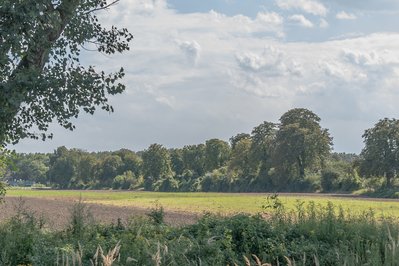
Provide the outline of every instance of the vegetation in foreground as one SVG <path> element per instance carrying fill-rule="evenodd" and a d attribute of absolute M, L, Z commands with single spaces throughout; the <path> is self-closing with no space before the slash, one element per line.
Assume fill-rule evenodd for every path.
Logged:
<path fill-rule="evenodd" d="M 127 224 L 123 224 L 115 217 L 115 224 L 105 225 L 93 223 L 85 205 L 78 202 L 71 211 L 70 225 L 64 230 L 55 232 L 46 230 L 45 223 L 21 207 L 16 216 L 0 225 L 0 245 L 2 249 L 0 256 L 0 265 L 260 265 L 255 261 L 278 265 L 399 265 L 399 229 L 397 220 L 385 218 L 377 218 L 371 210 L 355 216 L 330 204 L 323 208 L 313 203 L 306 204 L 298 201 L 295 212 L 288 212 L 277 197 L 269 197 L 262 208 L 268 213 L 266 218 L 260 214 L 252 216 L 241 215 L 225 218 L 207 214 L 195 224 L 178 228 L 168 226 L 163 223 L 163 208 L 154 208 L 146 218 L 134 217 Z"/>

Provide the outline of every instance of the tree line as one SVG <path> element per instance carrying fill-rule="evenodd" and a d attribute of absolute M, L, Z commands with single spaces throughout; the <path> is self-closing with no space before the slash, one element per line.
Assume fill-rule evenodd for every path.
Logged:
<path fill-rule="evenodd" d="M 110 152 L 88 152 L 78 149 L 57 148 L 52 154 L 17 154 L 11 162 L 5 175 L 8 180 L 15 183 L 28 181 L 65 189 L 143 189 L 151 191 L 207 191 L 230 192 L 291 191 L 305 192 L 320 191 L 353 191 L 361 188 L 372 189 L 378 187 L 392 188 L 395 184 L 399 162 L 399 122 L 394 119 L 384 119 L 378 122 L 374 128 L 366 130 L 364 136 L 365 147 L 360 155 L 332 152 L 332 138 L 327 129 L 320 127 L 320 118 L 310 110 L 296 107 L 282 115 L 278 123 L 265 122 L 253 128 L 252 132 L 238 134 L 230 138 L 229 142 L 218 139 L 210 139 L 201 144 L 169 149 L 160 144 L 153 144 L 143 151 L 136 152 L 126 149 Z"/>

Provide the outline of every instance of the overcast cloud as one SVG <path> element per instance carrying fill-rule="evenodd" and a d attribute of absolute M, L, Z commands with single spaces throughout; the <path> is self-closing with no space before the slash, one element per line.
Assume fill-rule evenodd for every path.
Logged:
<path fill-rule="evenodd" d="M 48 152 L 62 145 L 90 150 L 115 150 L 121 148 L 141 150 L 156 142 L 171 148 L 200 143 L 210 138 L 226 139 L 240 132 L 248 132 L 264 121 L 277 121 L 282 114 L 291 108 L 302 107 L 310 109 L 321 117 L 323 127 L 329 128 L 333 137 L 336 151 L 359 152 L 362 147 L 361 134 L 383 117 L 398 117 L 399 91 L 397 87 L 399 76 L 399 32 L 391 24 L 398 25 L 399 6 L 395 0 L 340 1 L 290 0 L 262 1 L 248 1 L 244 8 L 239 0 L 192 1 L 188 1 L 167 0 L 121 0 L 119 4 L 102 15 L 102 23 L 128 27 L 135 37 L 130 52 L 110 58 L 93 53 L 85 53 L 82 59 L 85 64 L 93 64 L 102 69 L 112 71 L 123 65 L 127 73 L 124 82 L 127 86 L 126 93 L 111 98 L 116 113 L 110 114 L 99 111 L 94 116 L 82 115 L 76 120 L 77 130 L 72 133 L 57 126 L 50 128 L 55 134 L 54 140 L 45 142 L 35 141 L 23 141 L 16 148 L 18 152 Z"/>

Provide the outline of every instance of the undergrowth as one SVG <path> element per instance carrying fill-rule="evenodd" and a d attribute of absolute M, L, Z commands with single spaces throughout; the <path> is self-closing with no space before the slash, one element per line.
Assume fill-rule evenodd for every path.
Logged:
<path fill-rule="evenodd" d="M 232 265 L 399 265 L 399 232 L 398 221 L 392 218 L 377 217 L 372 210 L 357 214 L 352 214 L 331 203 L 323 207 L 312 202 L 308 204 L 298 201 L 294 212 L 287 211 L 276 195 L 268 198 L 263 206 L 264 212 L 253 216 L 241 214 L 230 217 L 222 217 L 206 214 L 195 224 L 178 228 L 166 225 L 163 221 L 164 212 L 160 206 L 156 207 L 148 217 L 132 217 L 129 221 L 123 222 L 115 216 L 115 224 L 107 225 L 91 222 L 89 211 L 81 201 L 71 211 L 70 225 L 64 230 L 52 231 L 46 229 L 44 222 L 34 214 L 19 206 L 16 215 L 0 225 L 0 265 L 79 265 Z"/>

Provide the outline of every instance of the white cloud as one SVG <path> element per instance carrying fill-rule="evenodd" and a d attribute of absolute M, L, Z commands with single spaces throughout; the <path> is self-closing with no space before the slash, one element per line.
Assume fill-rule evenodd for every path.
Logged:
<path fill-rule="evenodd" d="M 263 23 L 271 24 L 277 26 L 278 26 L 282 25 L 284 21 L 283 17 L 275 12 L 259 12 L 257 15 L 256 20 Z"/>
<path fill-rule="evenodd" d="M 247 132 L 264 120 L 275 121 L 288 109 L 299 106 L 311 109 L 323 119 L 323 126 L 330 128 L 334 135 L 338 150 L 358 151 L 362 144 L 361 135 L 363 130 L 380 118 L 397 115 L 399 68 L 399 33 L 385 33 L 342 38 L 338 40 L 295 41 L 296 32 L 284 31 L 284 20 L 280 13 L 262 12 L 253 18 L 242 15 L 230 16 L 213 11 L 205 13 L 179 13 L 167 7 L 166 1 L 152 1 L 126 0 L 107 11 L 101 19 L 105 24 L 127 27 L 135 35 L 130 52 L 109 58 L 95 53 L 83 52 L 82 63 L 93 64 L 107 71 L 117 70 L 122 65 L 126 71 L 124 82 L 127 86 L 126 93 L 110 98 L 115 108 L 115 114 L 98 112 L 93 116 L 83 116 L 77 120 L 77 132 L 71 133 L 56 128 L 54 141 L 45 143 L 38 142 L 29 151 L 48 150 L 63 145 L 91 150 L 112 150 L 125 147 L 137 150 L 144 149 L 151 143 L 157 142 L 172 147 L 198 143 L 214 137 L 227 139 L 238 132 Z M 324 25 L 324 17 L 312 18 L 315 22 L 314 27 Z M 295 23 L 313 25 L 298 16 Z M 294 34 L 286 39 L 278 37 L 284 34 Z M 332 19 L 328 30 L 335 31 Z"/>
<path fill-rule="evenodd" d="M 187 58 L 192 64 L 196 65 L 198 62 L 200 58 L 201 48 L 200 44 L 194 40 L 195 41 L 177 41 L 177 43 L 179 47 L 185 54 Z"/>
<path fill-rule="evenodd" d="M 379 1 L 373 0 L 320 0 L 320 1 L 330 5 L 336 5 L 342 7 L 353 9 L 372 11 L 380 11 L 384 10 L 386 11 L 391 10 L 396 10 L 399 6 L 399 2 L 396 0 L 377 0 Z"/>
<path fill-rule="evenodd" d="M 292 74 L 299 76 L 301 75 L 301 67 L 296 63 L 287 59 L 284 54 L 284 53 L 272 46 L 269 46 L 264 49 L 263 53 L 257 54 L 252 52 L 240 53 L 236 55 L 236 59 L 238 64 L 241 69 L 252 72 L 257 72 L 262 73 L 263 76 L 282 76 Z"/>
<path fill-rule="evenodd" d="M 352 13 L 348 13 L 344 11 L 342 11 L 336 14 L 336 18 L 342 20 L 356 20 L 357 18 L 357 16 L 356 15 Z"/>
<path fill-rule="evenodd" d="M 324 71 L 325 75 L 331 78 L 335 79 L 335 83 L 337 81 L 350 83 L 351 82 L 363 82 L 367 81 L 367 74 L 362 71 L 359 71 L 347 66 L 343 64 L 337 60 L 332 60 L 334 61 L 324 62 L 320 64 L 320 68 Z"/>
<path fill-rule="evenodd" d="M 296 14 L 289 17 L 289 20 L 298 24 L 303 27 L 310 28 L 314 27 L 314 24 L 312 22 L 302 15 L 300 15 Z"/>
<path fill-rule="evenodd" d="M 129 7 L 128 11 L 130 14 L 134 14 L 134 13 L 142 15 L 151 15 L 157 12 L 163 12 L 168 9 L 167 8 L 167 2 L 164 0 L 136 0 L 132 1 L 129 1 L 130 9 Z M 119 11 L 126 6 L 122 5 L 124 4 L 120 4 L 109 9 L 110 12 L 114 13 Z"/>
<path fill-rule="evenodd" d="M 344 50 L 342 53 L 343 59 L 350 63 L 361 66 L 374 65 L 378 65 L 385 64 L 386 62 L 384 58 L 378 55 L 376 51 L 367 52 L 348 50 Z"/>
<path fill-rule="evenodd" d="M 319 27 L 322 28 L 328 28 L 329 26 L 329 25 L 328 21 L 322 18 L 323 19 L 320 19 Z"/>
<path fill-rule="evenodd" d="M 324 16 L 326 16 L 328 9 L 321 3 L 317 1 L 311 0 L 276 0 L 276 2 L 279 8 L 287 10 L 292 9 L 302 10 L 303 11 L 313 15 Z"/>
<path fill-rule="evenodd" d="M 285 84 L 288 78 L 293 79 L 301 78 L 303 69 L 301 64 L 292 59 L 286 54 L 279 49 L 273 46 L 268 46 L 261 53 L 247 52 L 242 52 L 237 54 L 236 57 L 237 64 L 239 68 L 231 74 L 233 86 L 243 91 L 262 98 L 281 98 L 291 93 Z"/>

